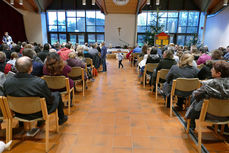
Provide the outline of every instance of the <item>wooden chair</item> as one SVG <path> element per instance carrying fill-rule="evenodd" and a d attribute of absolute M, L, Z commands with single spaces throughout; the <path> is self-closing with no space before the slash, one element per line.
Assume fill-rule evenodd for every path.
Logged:
<path fill-rule="evenodd" d="M 83 95 L 84 97 L 85 84 L 84 73 L 84 69 L 80 67 L 72 67 L 72 69 L 70 73 L 68 73 L 69 78 L 71 78 L 75 83 L 75 84 L 80 81 L 81 83 L 82 81 L 82 87 Z"/>
<path fill-rule="evenodd" d="M 190 92 L 199 88 L 200 86 L 200 82 L 198 78 L 178 78 L 175 80 L 173 80 L 172 89 L 171 88 L 170 103 L 170 117 L 172 117 L 172 113 L 173 101 L 173 96 L 175 96 L 175 90 L 183 91 L 186 92 Z M 166 99 L 166 106 L 167 104 L 167 97 Z"/>
<path fill-rule="evenodd" d="M 156 99 L 157 101 L 158 93 L 158 85 L 159 83 L 162 84 L 158 81 L 160 81 L 160 79 L 164 79 L 165 80 L 167 75 L 169 71 L 169 69 L 162 69 L 157 72 L 156 85 Z"/>
<path fill-rule="evenodd" d="M 215 124 L 217 125 L 216 127 L 215 125 L 215 130 L 217 133 L 218 126 L 219 125 L 221 124 L 221 135 L 224 131 L 223 132 L 225 124 L 229 124 L 229 120 L 223 122 L 219 122 L 208 120 L 208 118 L 206 118 L 206 115 L 207 113 L 218 117 L 229 117 L 229 99 L 225 100 L 218 99 L 212 98 L 208 99 L 210 100 L 204 100 L 201 111 L 200 116 L 198 122 L 197 128 L 198 132 L 198 152 L 201 153 L 201 149 L 202 133 L 202 128 L 207 126 L 211 126 Z M 188 122 L 186 131 L 187 133 L 189 132 L 190 124 L 190 119 L 188 119 L 187 122 Z"/>
<path fill-rule="evenodd" d="M 142 55 L 141 58 L 138 54 L 137 59 L 137 65 L 142 61 L 144 57 Z"/>
<path fill-rule="evenodd" d="M 59 93 L 61 93 L 61 95 L 63 102 L 68 102 L 68 115 L 70 115 L 70 108 L 71 96 L 71 92 L 73 96 L 72 103 L 74 100 L 74 88 L 71 88 L 70 90 L 69 78 L 67 78 L 64 76 L 43 76 L 42 78 L 45 80 L 49 88 L 49 89 L 54 90 L 60 91 L 65 90 L 64 91 Z"/>
<path fill-rule="evenodd" d="M 140 75 L 141 71 L 140 73 L 140 69 L 138 65 L 143 59 L 143 56 L 140 57 L 138 54 L 137 59 L 137 65 L 138 75 Z M 140 78 L 139 77 L 139 79 L 140 79 Z"/>
<path fill-rule="evenodd" d="M 132 53 L 132 59 L 131 63 L 132 61 L 131 66 L 134 65 L 134 60 L 138 59 L 136 58 L 141 54 L 139 53 Z"/>
<path fill-rule="evenodd" d="M 6 143 L 7 143 L 11 140 L 9 136 L 10 136 L 9 133 L 9 120 L 6 109 L 4 104 L 3 97 L 4 96 L 0 96 L 0 106 L 2 114 L 2 116 L 0 118 L 2 120 L 6 120 Z"/>
<path fill-rule="evenodd" d="M 92 74 L 93 76 L 93 68 L 94 70 L 93 60 L 90 58 L 85 58 L 86 64 L 87 65 L 86 70 L 87 73 L 87 67 L 89 67 L 91 67 Z"/>
<path fill-rule="evenodd" d="M 6 109 L 7 114 L 9 119 L 9 132 L 8 136 L 11 141 L 12 139 L 12 120 L 15 119 L 16 119 L 23 122 L 29 122 L 29 123 L 40 120 L 45 120 L 45 151 L 48 152 L 49 148 L 49 124 L 50 116 L 53 115 L 55 116 L 56 130 L 56 132 L 59 132 L 58 116 L 58 112 L 57 108 L 56 111 L 50 114 L 48 114 L 45 98 L 35 97 L 16 97 L 6 96 L 8 97 L 3 97 L 4 105 Z M 31 114 L 39 112 L 42 112 L 42 117 L 32 120 L 28 120 L 18 117 L 14 116 L 14 113 L 12 112 L 16 112 L 22 114 Z"/>
<path fill-rule="evenodd" d="M 146 77 L 146 73 L 147 71 L 153 73 L 154 72 L 154 68 L 155 70 L 158 65 L 158 63 L 147 63 L 145 66 L 143 76 L 143 85 L 145 89 L 145 84 L 146 80 L 145 82 Z M 151 77 L 151 79 L 152 79 L 152 78 Z"/>

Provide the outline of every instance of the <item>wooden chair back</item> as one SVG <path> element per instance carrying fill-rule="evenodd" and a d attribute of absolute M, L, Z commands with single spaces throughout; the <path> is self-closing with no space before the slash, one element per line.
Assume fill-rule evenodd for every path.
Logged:
<path fill-rule="evenodd" d="M 85 58 L 85 61 L 88 67 L 89 65 L 92 66 L 93 64 L 93 60 L 90 58 Z"/>
<path fill-rule="evenodd" d="M 167 75 L 169 71 L 169 69 L 162 69 L 158 71 L 157 74 L 158 78 L 160 79 L 164 79 L 165 80 Z M 159 81 L 159 80 L 158 79 L 158 81 Z"/>
<path fill-rule="evenodd" d="M 157 72 L 156 85 L 156 99 L 157 101 L 157 97 L 158 93 L 157 95 L 158 91 L 158 85 L 160 82 L 159 83 L 160 79 L 164 79 L 165 80 L 167 75 L 169 71 L 169 69 L 162 69 Z"/>
<path fill-rule="evenodd" d="M 147 72 L 152 72 L 153 74 L 154 70 L 155 68 L 156 70 L 156 68 L 158 64 L 159 63 L 147 63 L 145 66 L 143 76 L 143 85 L 145 89 L 145 85 L 146 81 L 145 82 L 146 76 L 146 72 L 149 71 Z"/>
<path fill-rule="evenodd" d="M 170 101 L 170 117 L 172 117 L 172 113 L 173 101 L 173 96 L 175 96 L 175 90 L 183 91 L 186 92 L 190 92 L 199 88 L 200 86 L 200 82 L 198 78 L 178 78 L 175 80 L 173 80 L 171 92 Z M 167 105 L 167 100 L 166 103 Z"/>
<path fill-rule="evenodd" d="M 146 71 L 150 72 L 154 72 L 154 69 L 156 69 L 158 65 L 158 63 L 147 63 L 145 66 L 145 73 Z"/>
<path fill-rule="evenodd" d="M 205 120 L 206 114 L 207 113 L 208 113 L 215 116 L 220 117 L 229 117 L 229 99 L 224 100 L 220 99 L 210 98 L 209 100 L 205 100 L 204 103 L 204 104 L 201 111 L 200 120 L 203 121 Z M 229 124 L 229 121 L 228 122 Z"/>
<path fill-rule="evenodd" d="M 36 113 L 42 111 L 43 117 L 45 119 L 47 118 L 48 114 L 46 105 L 45 98 L 35 97 L 18 97 L 6 96 L 8 97 L 4 97 L 3 100 L 4 101 L 6 110 L 8 114 L 9 118 L 13 118 L 12 112 L 10 111 L 16 112 L 22 114 L 31 114 Z"/>
<path fill-rule="evenodd" d="M 175 89 L 182 91 L 189 92 L 187 91 L 192 91 L 199 88 L 200 86 L 200 82 L 198 78 L 178 78 L 175 80 L 173 80 L 173 83 L 175 87 Z M 175 93 L 175 90 L 174 91 Z"/>
<path fill-rule="evenodd" d="M 80 67 L 72 67 L 71 73 L 70 71 L 68 74 L 68 75 L 72 80 L 76 80 L 74 78 L 80 77 L 84 75 L 84 69 Z"/>
<path fill-rule="evenodd" d="M 137 63 L 140 63 L 143 59 L 145 57 L 141 56 L 142 57 L 137 56 Z"/>
<path fill-rule="evenodd" d="M 66 88 L 66 83 L 68 84 L 69 84 L 69 80 L 68 83 L 67 82 L 68 78 L 65 78 L 65 76 L 48 76 L 46 75 L 42 77 L 46 82 L 48 86 L 48 88 L 56 90 Z"/>

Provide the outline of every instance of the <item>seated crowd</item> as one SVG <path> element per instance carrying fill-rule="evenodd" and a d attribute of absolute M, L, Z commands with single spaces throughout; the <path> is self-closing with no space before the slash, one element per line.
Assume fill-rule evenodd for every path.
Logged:
<path fill-rule="evenodd" d="M 184 118 L 191 119 L 191 128 L 195 130 L 195 119 L 199 118 L 201 107 L 202 107 L 203 99 L 212 97 L 219 99 L 229 99 L 229 58 L 229 46 L 226 48 L 221 47 L 217 49 L 210 52 L 207 47 L 200 47 L 199 49 L 195 46 L 191 46 L 190 48 L 186 46 L 180 46 L 172 44 L 165 46 L 161 48 L 154 46 L 150 48 L 145 44 L 142 49 L 138 46 L 134 49 L 127 55 L 130 60 L 136 60 L 132 58 L 131 52 L 138 53 L 138 57 L 144 57 L 143 60 L 139 61 L 138 66 L 140 70 L 140 78 L 144 71 L 145 65 L 149 63 L 158 63 L 158 64 L 153 73 L 147 72 L 150 78 L 149 84 L 154 86 L 153 92 L 155 91 L 157 72 L 162 69 L 168 69 L 169 71 L 167 75 L 165 80 L 160 79 L 160 83 L 163 83 L 163 87 L 158 89 L 159 91 L 166 100 L 167 97 L 167 107 L 170 107 L 170 97 L 173 80 L 175 80 L 178 78 L 197 78 L 200 80 L 202 87 L 194 91 L 187 92 L 183 91 L 175 90 L 175 95 L 177 95 L 177 102 L 178 110 L 186 110 L 184 101 L 185 101 L 187 97 L 191 96 L 191 105 L 187 109 L 186 114 Z M 207 115 L 211 118 L 216 119 L 216 116 Z M 226 125 L 225 128 L 226 134 L 229 130 Z M 228 117 L 218 120 L 228 120 Z"/>
<path fill-rule="evenodd" d="M 36 43 L 27 43 L 25 42 L 17 44 L 13 44 L 11 49 L 7 44 L 2 44 L 0 47 L 0 75 L 1 79 L 0 84 L 0 96 L 28 97 L 44 97 L 46 101 L 47 109 L 49 114 L 56 111 L 58 108 L 59 125 L 60 125 L 67 121 L 68 117 L 64 114 L 63 107 L 64 109 L 64 104 L 61 97 L 60 90 L 50 90 L 47 85 L 46 81 L 41 78 L 43 75 L 56 76 L 64 76 L 70 79 L 69 80 L 70 88 L 75 88 L 75 84 L 73 80 L 68 77 L 68 73 L 72 71 L 72 67 L 80 67 L 84 69 L 86 68 L 84 76 L 84 80 L 89 80 L 94 81 L 93 76 L 93 72 L 98 70 L 101 64 L 100 52 L 101 52 L 100 48 L 96 43 L 88 47 L 86 42 L 84 47 L 77 44 L 73 45 L 70 43 L 68 43 L 61 45 L 58 42 L 52 46 L 47 43 L 43 46 Z M 15 112 L 15 116 L 17 116 L 28 120 L 32 120 L 41 117 L 42 113 L 40 112 L 32 114 L 22 114 Z M 94 63 L 96 68 L 92 69 L 89 67 L 87 68 L 85 57 L 92 59 L 94 66 Z M 39 122 L 37 126 L 42 125 L 43 122 Z M 71 107 L 72 105 L 72 101 L 73 95 L 71 95 Z M 19 122 L 19 126 L 24 125 Z M 88 53 L 83 53 L 88 50 Z M 99 47 L 100 53 L 98 50 Z"/>

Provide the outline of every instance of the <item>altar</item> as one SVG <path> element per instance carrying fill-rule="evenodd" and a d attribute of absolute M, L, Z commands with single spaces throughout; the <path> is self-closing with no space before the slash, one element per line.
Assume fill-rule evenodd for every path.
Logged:
<path fill-rule="evenodd" d="M 129 49 L 115 48 L 110 48 L 112 49 L 107 49 L 107 58 L 116 58 L 116 54 L 120 52 L 123 53 L 124 57 L 126 57 L 126 54 L 129 53 L 130 50 Z"/>

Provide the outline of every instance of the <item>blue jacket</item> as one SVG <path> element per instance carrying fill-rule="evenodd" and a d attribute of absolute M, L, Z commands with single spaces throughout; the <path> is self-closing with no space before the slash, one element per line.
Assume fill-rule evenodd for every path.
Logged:
<path fill-rule="evenodd" d="M 101 58 L 106 58 L 107 50 L 107 49 L 104 45 L 101 50 Z"/>
<path fill-rule="evenodd" d="M 141 53 L 142 49 L 138 46 L 133 50 L 133 53 Z"/>

